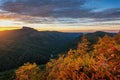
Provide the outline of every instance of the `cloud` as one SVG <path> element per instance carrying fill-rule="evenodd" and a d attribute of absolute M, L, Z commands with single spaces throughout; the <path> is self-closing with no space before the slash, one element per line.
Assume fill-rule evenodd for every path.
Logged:
<path fill-rule="evenodd" d="M 54 0 L 5 0 L 1 6 L 0 9 L 4 10 L 0 13 L 1 20 L 2 19 L 11 19 L 19 21 L 21 21 L 32 24 L 33 23 L 37 23 L 41 24 L 39 23 L 44 24 L 44 23 L 49 24 L 53 23 L 58 24 L 62 23 L 63 24 L 75 24 L 79 25 L 79 24 L 83 23 L 83 24 L 100 22 L 109 21 L 120 20 L 120 8 L 116 8 L 106 9 L 98 12 L 94 12 L 94 9 L 96 8 L 85 8 L 84 6 L 87 2 L 87 0 Z M 3 11 L 6 11 L 4 13 L 3 15 Z"/>
<path fill-rule="evenodd" d="M 15 1 L 7 1 L 2 5 L 2 9 L 10 12 L 21 14 L 33 16 L 48 17 L 52 17 L 50 16 L 55 17 L 82 17 L 86 14 L 90 13 L 89 12 L 89 10 L 80 8 L 83 6 L 81 5 L 84 5 L 86 0 L 68 0 L 70 1 L 66 0 L 17 0 Z M 84 14 L 83 13 L 84 11 Z"/>
<path fill-rule="evenodd" d="M 95 15 L 92 17 L 99 18 L 120 18 L 120 8 L 112 8 L 110 9 L 106 9 L 102 11 L 98 12 L 94 12 L 93 14 Z"/>
<path fill-rule="evenodd" d="M 58 17 L 59 19 L 59 17 L 76 18 L 87 18 L 91 17 L 96 18 L 102 18 L 106 17 L 111 18 L 112 16 L 112 18 L 116 17 L 120 17 L 120 8 L 117 8 L 109 9 L 99 12 L 92 12 L 94 11 L 92 10 L 96 8 L 86 8 L 83 6 L 86 5 L 87 1 L 88 0 L 68 0 L 70 1 L 66 0 L 13 0 L 9 1 L 11 0 L 6 0 L 3 4 L 1 8 L 6 11 L 7 11 L 19 14 L 26 15 L 34 16 L 45 17 L 56 17 L 54 18 Z"/>

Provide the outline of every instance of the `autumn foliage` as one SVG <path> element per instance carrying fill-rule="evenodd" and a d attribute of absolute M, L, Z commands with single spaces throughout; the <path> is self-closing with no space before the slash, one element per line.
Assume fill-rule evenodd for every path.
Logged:
<path fill-rule="evenodd" d="M 27 63 L 22 66 L 18 68 L 20 69 L 16 70 L 16 80 L 37 80 L 38 78 L 37 74 L 38 76 L 38 70 L 39 70 L 38 66 L 34 63 L 34 64 Z"/>
<path fill-rule="evenodd" d="M 62 55 L 57 59 L 51 59 L 51 61 L 46 64 L 46 67 L 44 72 L 40 70 L 40 68 L 34 64 L 28 65 L 26 64 L 18 69 L 16 72 L 16 79 L 19 80 L 119 80 L 120 78 L 120 45 L 118 40 L 120 40 L 120 34 L 118 34 L 118 35 L 114 37 L 110 37 L 107 35 L 106 34 L 103 38 L 99 38 L 97 44 L 91 45 L 90 43 L 84 35 L 81 41 L 78 45 L 78 48 L 76 49 L 70 49 L 67 54 L 63 55 Z M 21 79 L 25 77 L 30 79 Z M 32 78 L 35 77 L 36 77 L 37 75 L 37 78 Z M 37 70 L 39 69 L 39 71 Z M 38 74 L 37 72 L 38 71 Z"/>

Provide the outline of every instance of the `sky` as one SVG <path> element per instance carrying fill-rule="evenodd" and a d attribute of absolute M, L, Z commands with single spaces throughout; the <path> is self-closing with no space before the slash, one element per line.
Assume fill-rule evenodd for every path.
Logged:
<path fill-rule="evenodd" d="M 85 32 L 100 31 L 104 31 L 115 32 L 120 30 L 120 0 L 0 0 L 0 30 L 13 29 L 17 29 L 23 27 L 21 26 L 26 26 L 31 27 L 37 29 L 41 31 L 46 30 L 54 31 L 73 32 Z"/>

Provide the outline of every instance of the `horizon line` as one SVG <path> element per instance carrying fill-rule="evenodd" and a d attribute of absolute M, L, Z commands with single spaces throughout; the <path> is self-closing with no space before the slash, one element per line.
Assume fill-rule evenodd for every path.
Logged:
<path fill-rule="evenodd" d="M 100 31 L 112 33 L 118 33 L 120 30 L 43 30 L 35 28 L 31 28 L 36 30 L 39 31 L 55 31 L 60 32 L 73 33 L 81 33 L 79 32 L 84 33 L 90 33 Z M 18 30 L 24 28 L 22 27 L 27 27 L 25 26 L 21 27 L 0 27 L 0 31 L 4 31 L 13 30 Z M 26 28 L 30 28 L 32 27 L 28 27 Z"/>

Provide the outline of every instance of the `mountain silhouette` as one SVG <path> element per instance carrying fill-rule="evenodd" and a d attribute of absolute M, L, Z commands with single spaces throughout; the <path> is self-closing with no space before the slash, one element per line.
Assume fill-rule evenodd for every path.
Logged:
<path fill-rule="evenodd" d="M 102 38 L 103 37 L 107 34 L 108 35 L 111 37 L 112 37 L 116 35 L 116 33 L 109 33 L 102 31 L 95 31 L 97 32 L 89 33 L 84 34 L 88 40 L 91 44 L 92 45 L 96 43 L 97 43 L 97 42 L 100 36 Z M 83 35 L 79 35 L 81 36 L 77 37 L 66 46 L 66 49 L 74 48 L 73 49 L 77 48 L 77 44 L 81 41 Z"/>
<path fill-rule="evenodd" d="M 21 65 L 26 62 L 36 62 L 38 64 L 43 64 L 49 61 L 51 55 L 58 55 L 57 53 L 63 52 L 62 49 L 62 47 L 70 42 L 78 36 L 82 34 L 80 33 L 65 33 L 54 31 L 38 31 L 32 28 L 26 27 L 24 26 L 22 29 L 14 30 L 0 31 L 0 68 L 1 72 L 3 70 L 15 68 Z"/>

